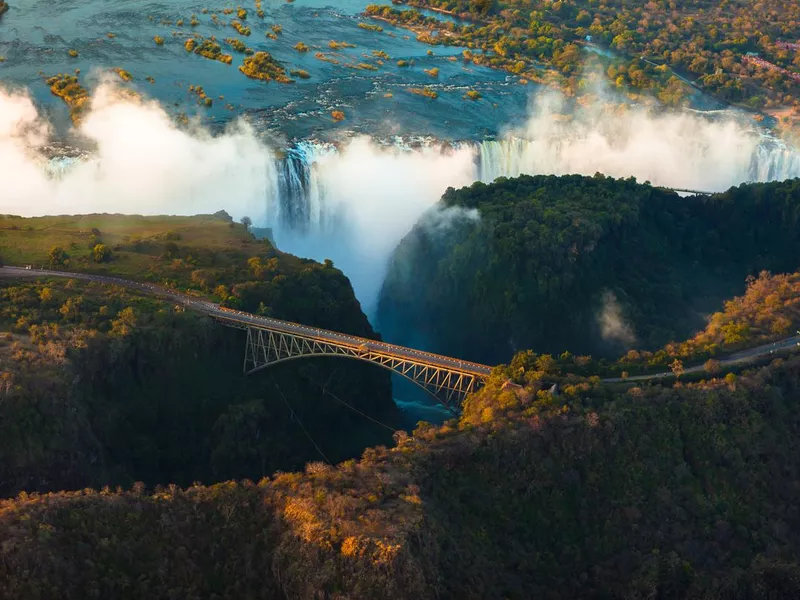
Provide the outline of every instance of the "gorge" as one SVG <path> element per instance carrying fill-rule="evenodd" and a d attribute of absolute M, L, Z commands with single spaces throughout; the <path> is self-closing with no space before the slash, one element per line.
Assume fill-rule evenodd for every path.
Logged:
<path fill-rule="evenodd" d="M 114 87 L 102 86 L 95 95 L 94 108 L 81 129 L 92 150 L 80 154 L 71 149 L 45 150 L 31 156 L 29 142 L 47 143 L 47 129 L 28 98 L 6 94 L 0 102 L 17 110 L 3 110 L 6 134 L 0 145 L 0 172 L 25 172 L 6 200 L 6 211 L 24 215 L 67 212 L 137 212 L 142 214 L 215 212 L 222 204 L 234 217 L 250 216 L 258 227 L 272 227 L 277 244 L 286 251 L 320 260 L 331 258 L 351 280 L 368 316 L 372 319 L 389 254 L 427 208 L 433 205 L 447 188 L 519 174 L 603 173 L 614 176 L 633 176 L 656 185 L 720 192 L 741 182 L 783 180 L 800 175 L 800 151 L 750 125 L 737 114 L 655 113 L 642 107 L 625 108 L 599 102 L 587 108 L 563 106 L 547 94 L 534 99 L 526 126 L 509 130 L 497 139 L 447 142 L 423 136 L 385 139 L 356 136 L 335 143 L 301 139 L 286 147 L 274 147 L 244 121 L 235 122 L 217 137 L 197 126 L 186 131 L 172 125 L 164 109 L 154 102 L 135 103 L 117 98 Z"/>
<path fill-rule="evenodd" d="M 192 0 L 0 0 L 0 600 L 113 598 L 282 599 L 639 599 L 736 600 L 800 598 L 800 203 L 800 51 L 800 6 L 795 0 L 677 1 L 579 0 L 397 0 L 248 0 L 202 4 Z M 435 365 L 463 365 L 479 360 L 480 385 L 460 388 L 445 409 L 397 372 L 440 391 Z"/>
<path fill-rule="evenodd" d="M 4 212 L 23 215 L 102 212 L 198 214 L 225 209 L 237 219 L 249 215 L 257 227 L 269 227 L 281 249 L 319 260 L 332 259 L 350 279 L 366 313 L 375 324 L 377 299 L 390 253 L 421 216 L 449 188 L 521 174 L 603 173 L 673 187 L 717 191 L 748 181 L 782 180 L 800 175 L 800 151 L 738 109 L 727 110 L 719 102 L 692 89 L 683 109 L 664 111 L 650 98 L 631 99 L 625 89 L 610 88 L 598 74 L 605 67 L 592 45 L 582 48 L 581 98 L 566 98 L 512 74 L 460 60 L 460 48 L 422 44 L 407 30 L 383 22 L 381 31 L 371 30 L 363 14 L 368 0 L 265 2 L 261 16 L 249 11 L 254 34 L 236 38 L 256 51 L 267 51 L 288 66 L 311 74 L 290 85 L 252 85 L 234 67 L 185 52 L 185 40 L 230 35 L 228 11 L 199 9 L 191 3 L 81 6 L 62 0 L 58 29 L 47 24 L 48 3 L 38 2 L 11 7 L 0 29 L 5 91 L 0 92 L 0 177 L 13 182 L 4 197 Z M 38 70 L 48 75 L 73 71 L 92 96 L 91 114 L 73 131 L 62 102 L 51 94 Z M 210 105 L 192 108 L 197 87 L 207 92 Z M 435 101 L 408 92 L 421 87 L 437 92 Z M 133 80 L 122 82 L 114 73 L 122 66 Z M 449 22 L 453 16 L 427 12 Z M 298 52 L 301 43 L 315 52 Z M 153 34 L 166 42 L 154 46 Z"/>

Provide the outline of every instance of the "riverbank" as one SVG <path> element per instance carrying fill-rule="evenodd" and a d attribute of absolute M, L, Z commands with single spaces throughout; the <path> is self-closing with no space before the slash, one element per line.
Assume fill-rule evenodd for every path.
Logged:
<path fill-rule="evenodd" d="M 454 36 L 452 32 L 445 30 L 441 30 L 435 27 L 426 27 L 421 25 L 403 24 L 386 17 L 378 15 L 368 15 L 371 19 L 383 22 L 396 27 L 400 27 L 416 34 L 419 42 L 431 44 L 425 39 L 419 39 L 419 36 L 424 36 L 424 34 L 435 31 L 436 32 L 443 37 L 452 39 Z"/>
<path fill-rule="evenodd" d="M 653 97 L 666 106 L 678 108 L 690 105 L 697 109 L 698 93 L 725 106 L 760 112 L 762 119 L 770 113 L 763 108 L 783 99 L 791 98 L 792 91 L 784 89 L 777 83 L 764 80 L 762 72 L 733 71 L 718 65 L 715 75 L 685 60 L 671 59 L 667 62 L 646 58 L 661 56 L 662 52 L 652 46 L 642 30 L 638 39 L 623 43 L 612 37 L 613 28 L 605 27 L 586 35 L 586 29 L 570 19 L 557 18 L 551 20 L 546 38 L 540 36 L 535 27 L 529 28 L 525 19 L 513 14 L 486 14 L 485 26 L 477 27 L 451 22 L 439 22 L 426 12 L 446 14 L 450 18 L 476 17 L 483 11 L 472 5 L 467 16 L 447 9 L 452 5 L 436 0 L 398 0 L 399 9 L 386 6 L 369 6 L 365 14 L 369 16 L 378 13 L 395 25 L 417 31 L 419 41 L 435 44 L 444 43 L 466 48 L 464 56 L 475 63 L 510 72 L 524 78 L 548 84 L 557 81 L 560 89 L 570 95 L 581 94 L 586 73 L 594 69 L 580 49 L 586 47 L 599 56 L 598 70 L 607 74 L 612 86 L 626 91 L 630 97 Z M 528 72 L 543 64 L 556 75 L 547 81 Z M 444 31 L 452 32 L 445 40 L 442 35 Z M 793 123 L 788 123 L 788 130 L 797 129 Z M 739 58 L 744 64 L 749 59 L 746 55 Z"/>
<path fill-rule="evenodd" d="M 418 9 L 428 11 L 445 15 L 454 19 L 471 23 L 485 23 L 485 21 L 473 17 L 467 13 L 457 13 L 454 11 L 426 5 L 422 2 L 405 0 L 398 3 L 404 5 L 406 5 Z"/>

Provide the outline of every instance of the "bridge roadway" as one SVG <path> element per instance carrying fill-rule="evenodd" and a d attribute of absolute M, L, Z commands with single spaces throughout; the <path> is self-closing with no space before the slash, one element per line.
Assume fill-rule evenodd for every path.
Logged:
<path fill-rule="evenodd" d="M 206 300 L 179 293 L 157 285 L 104 276 L 39 269 L 27 269 L 16 267 L 6 266 L 0 269 L 0 277 L 31 277 L 50 276 L 92 281 L 118 285 L 156 296 L 170 299 L 196 311 L 207 314 L 214 318 L 246 326 L 256 327 L 349 346 L 353 348 L 360 348 L 364 345 L 373 351 L 474 375 L 482 379 L 491 373 L 492 367 L 373 340 L 246 313 L 223 310 L 219 305 Z M 761 360 L 770 355 L 783 355 L 800 350 L 800 334 L 733 354 L 719 359 L 720 369 L 740 367 Z M 652 374 L 631 376 L 624 379 L 617 377 L 602 379 L 606 382 L 639 382 L 674 378 L 674 372 L 668 371 Z M 704 364 L 685 368 L 684 375 L 704 371 Z"/>
<path fill-rule="evenodd" d="M 688 189 L 680 188 L 676 188 L 661 186 L 655 186 L 660 189 L 677 192 L 688 193 L 696 195 L 706 195 L 708 196 L 713 195 L 718 192 L 703 191 Z"/>
<path fill-rule="evenodd" d="M 204 299 L 180 293 L 158 285 L 99 275 L 40 269 L 31 269 L 9 266 L 5 266 L 0 269 L 0 276 L 23 277 L 51 276 L 117 285 L 174 301 L 194 311 L 206 314 L 218 320 L 240 325 L 244 327 L 253 327 L 300 336 L 309 339 L 332 343 L 357 349 L 364 348 L 383 354 L 473 375 L 484 379 L 494 370 L 489 366 L 440 355 L 392 344 L 281 320 L 256 315 L 240 311 L 224 310 L 217 304 Z"/>

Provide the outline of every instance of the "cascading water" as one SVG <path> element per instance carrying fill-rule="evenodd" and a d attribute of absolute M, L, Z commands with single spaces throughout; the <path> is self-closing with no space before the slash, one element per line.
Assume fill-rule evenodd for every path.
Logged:
<path fill-rule="evenodd" d="M 367 315 L 373 314 L 389 257 L 399 241 L 412 227 L 421 214 L 435 203 L 449 185 L 460 187 L 474 181 L 476 172 L 473 150 L 469 147 L 451 148 L 443 152 L 439 144 L 420 144 L 414 149 L 392 146 L 382 147 L 370 138 L 360 137 L 351 140 L 339 148 L 332 145 L 307 142 L 294 148 L 278 159 L 278 172 L 283 174 L 282 192 L 267 201 L 273 205 L 268 212 L 268 226 L 272 227 L 276 242 L 282 250 L 319 260 L 330 258 L 348 275 Z"/>
<path fill-rule="evenodd" d="M 541 141 L 510 137 L 505 139 L 443 145 L 433 140 L 421 145 L 428 152 L 434 152 L 446 157 L 450 154 L 467 151 L 473 155 L 473 171 L 470 179 L 489 183 L 502 176 L 513 177 L 523 174 L 557 174 L 578 173 L 590 175 L 598 171 L 618 177 L 636 176 L 641 181 L 647 180 L 656 185 L 715 191 L 723 191 L 731 186 L 747 182 L 760 182 L 800 177 L 800 152 L 775 139 L 764 137 L 742 146 L 733 155 L 734 161 L 728 160 L 724 171 L 715 171 L 719 165 L 715 151 L 704 144 L 697 144 L 678 150 L 684 169 L 665 174 L 660 164 L 654 163 L 632 173 L 608 162 L 608 157 L 585 155 L 580 162 L 576 161 L 574 148 L 568 141 L 557 141 L 547 146 Z M 330 198 L 338 193 L 326 179 L 325 170 L 319 168 L 321 163 L 341 158 L 336 147 L 327 143 L 302 142 L 288 151 L 285 158 L 278 159 L 276 168 L 281 175 L 280 193 L 271 201 L 269 224 L 287 234 L 291 232 L 310 234 L 334 230 L 344 216 L 336 213 L 342 208 L 341 203 L 332 202 Z M 396 174 L 396 180 L 384 182 L 388 186 L 415 177 L 414 171 Z M 422 151 L 399 145 L 383 152 L 407 153 L 411 155 Z M 444 192 L 443 188 L 435 191 L 439 195 Z M 667 163 L 671 170 L 675 161 Z"/>
<path fill-rule="evenodd" d="M 76 166 L 87 158 L 84 156 L 58 156 L 51 159 L 44 163 L 44 168 L 47 174 L 54 180 L 60 180 Z"/>
<path fill-rule="evenodd" d="M 715 172 L 715 154 L 701 144 L 682 149 L 680 153 L 690 167 L 685 171 L 672 172 L 669 178 L 660 176 L 657 169 L 639 168 L 639 172 L 627 172 L 618 167 L 602 170 L 603 156 L 584 155 L 580 164 L 575 161 L 574 142 L 554 140 L 548 145 L 541 141 L 509 136 L 505 139 L 477 142 L 444 143 L 426 139 L 411 146 L 401 142 L 388 146 L 370 145 L 370 152 L 405 156 L 408 160 L 397 165 L 410 167 L 406 170 L 393 169 L 389 174 L 394 176 L 379 183 L 388 186 L 401 185 L 420 176 L 415 171 L 416 161 L 437 156 L 443 169 L 444 186 L 430 191 L 437 199 L 448 185 L 462 185 L 465 181 L 464 152 L 472 156 L 466 179 L 488 183 L 501 176 L 514 177 L 523 174 L 558 174 L 573 173 L 592 174 L 598 170 L 613 176 L 633 176 L 660 185 L 721 191 L 739 183 L 788 179 L 800 176 L 800 151 L 772 138 L 762 136 L 743 152 L 735 153 L 736 161 L 723 172 Z M 266 225 L 286 235 L 294 234 L 312 236 L 323 232 L 335 233 L 346 218 L 347 203 L 338 187 L 341 182 L 330 175 L 347 159 L 333 143 L 301 140 L 277 156 L 264 169 L 266 201 Z M 52 179 L 59 180 L 91 158 L 84 156 L 58 156 L 45 163 L 45 170 Z M 452 166 L 453 176 L 449 179 L 446 170 Z M 383 191 L 376 187 L 374 196 L 379 197 Z"/>
<path fill-rule="evenodd" d="M 475 147 L 478 170 L 477 179 L 486 183 L 490 183 L 500 176 L 515 177 L 525 173 L 531 173 L 529 155 L 532 148 L 527 140 L 515 137 L 500 141 L 491 140 L 478 143 Z"/>
<path fill-rule="evenodd" d="M 434 205 L 448 187 L 462 187 L 478 180 L 489 183 L 498 177 L 531 174 L 601 173 L 618 177 L 634 176 L 657 185 L 717 191 L 748 181 L 782 180 L 800 176 L 800 152 L 773 138 L 729 123 L 708 124 L 694 116 L 692 122 L 676 124 L 665 117 L 656 125 L 639 116 L 640 123 L 622 123 L 622 133 L 579 125 L 530 127 L 525 135 L 508 135 L 499 140 L 453 143 L 430 139 L 398 140 L 381 143 L 362 136 L 337 145 L 314 141 L 299 142 L 284 151 L 271 151 L 255 139 L 243 134 L 234 142 L 227 138 L 203 142 L 180 138 L 186 156 L 200 156 L 205 166 L 192 169 L 192 162 L 174 160 L 174 166 L 161 167 L 170 177 L 167 188 L 150 185 L 140 195 L 130 188 L 142 178 L 129 159 L 129 150 L 107 162 L 102 152 L 98 157 L 69 158 L 62 155 L 51 160 L 47 168 L 56 197 L 79 197 L 79 192 L 101 183 L 87 209 L 123 194 L 122 210 L 136 198 L 144 200 L 132 209 L 149 215 L 157 211 L 191 214 L 226 209 L 237 219 L 247 213 L 257 225 L 270 227 L 280 249 L 317 260 L 331 258 L 350 279 L 366 314 L 372 317 L 391 252 L 424 212 Z M 225 162 L 217 165 L 213 143 L 230 152 Z M 177 155 L 164 154 L 163 162 Z M 130 182 L 120 189 L 118 181 Z"/>
<path fill-rule="evenodd" d="M 577 173 L 589 175 L 595 172 L 621 177 L 632 174 L 642 181 L 648 180 L 655 185 L 717 191 L 723 191 L 731 186 L 747 182 L 780 181 L 800 176 L 800 152 L 776 140 L 766 138 L 734 155 L 735 161 L 728 160 L 726 165 L 719 165 L 713 153 L 704 145 L 686 146 L 678 164 L 671 161 L 665 165 L 654 162 L 628 173 L 614 164 L 616 156 L 607 154 L 583 155 L 578 161 L 568 142 L 556 141 L 544 148 L 541 141 L 532 141 L 519 138 L 510 138 L 499 141 L 487 141 L 476 144 L 478 172 L 477 179 L 488 183 L 501 176 L 514 177 L 523 174 L 564 174 Z M 715 164 L 727 168 L 714 171 Z"/>
<path fill-rule="evenodd" d="M 327 156 L 335 155 L 337 151 L 333 144 L 310 141 L 301 141 L 287 150 L 284 157 L 276 159 L 276 171 L 278 175 L 278 186 L 277 193 L 273 198 L 268 200 L 268 217 L 272 225 L 304 233 L 315 231 L 325 227 L 324 218 L 331 216 L 323 211 L 324 190 L 316 174 L 317 164 Z"/>
<path fill-rule="evenodd" d="M 800 153 L 795 149 L 788 148 L 782 143 L 759 144 L 752 157 L 749 172 L 749 181 L 781 181 L 792 178 L 800 177 Z"/>
<path fill-rule="evenodd" d="M 418 206 L 409 225 L 451 185 L 457 187 L 478 180 L 488 183 L 501 176 L 513 177 L 522 174 L 602 173 L 622 177 L 632 175 L 657 185 L 720 191 L 743 182 L 781 180 L 800 176 L 800 151 L 768 136 L 752 136 L 728 153 L 725 164 L 720 164 L 717 150 L 703 140 L 685 144 L 664 161 L 637 162 L 632 149 L 607 143 L 607 152 L 595 154 L 579 150 L 593 143 L 591 137 L 531 140 L 509 135 L 505 139 L 476 142 L 444 143 L 431 139 L 417 140 L 412 144 L 401 141 L 382 145 L 362 139 L 358 154 L 347 149 L 355 143 L 343 145 L 343 150 L 330 142 L 302 141 L 269 159 L 263 168 L 265 208 L 252 215 L 258 224 L 274 228 L 279 246 L 287 242 L 298 253 L 315 238 L 351 235 L 372 237 L 370 232 L 355 231 L 354 227 L 367 203 L 380 204 L 382 196 L 402 196 L 392 204 L 377 208 L 391 222 L 398 203 Z M 46 171 L 53 180 L 61 180 L 92 158 L 84 156 L 57 156 L 46 163 Z M 436 172 L 421 173 L 434 160 Z M 410 195 L 407 201 L 402 200 L 403 189 Z"/>

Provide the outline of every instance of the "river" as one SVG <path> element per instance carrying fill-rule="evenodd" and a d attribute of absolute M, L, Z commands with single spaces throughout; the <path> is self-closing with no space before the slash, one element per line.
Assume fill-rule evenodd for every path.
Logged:
<path fill-rule="evenodd" d="M 496 134 L 500 124 L 520 122 L 525 118 L 528 92 L 512 75 L 447 59 L 462 52 L 456 48 L 432 48 L 415 40 L 412 33 L 381 22 L 383 33 L 361 29 L 359 23 L 371 22 L 360 16 L 368 0 L 299 0 L 290 4 L 282 0 L 263 0 L 264 20 L 257 17 L 253 0 L 243 3 L 252 35 L 241 36 L 228 25 L 236 14 L 222 15 L 222 9 L 239 6 L 233 3 L 205 4 L 184 0 L 166 3 L 123 0 L 18 0 L 0 22 L 0 54 L 7 60 L 0 65 L 0 78 L 4 84 L 27 87 L 40 105 L 48 107 L 64 124 L 67 110 L 50 93 L 43 76 L 80 69 L 82 81 L 91 88 L 113 67 L 122 67 L 134 76 L 133 86 L 170 109 L 202 114 L 209 122 L 224 123 L 245 112 L 260 129 L 284 139 L 337 138 L 343 133 L 359 132 L 384 138 L 395 134 L 435 136 L 444 139 L 474 139 Z M 289 68 L 306 70 L 312 77 L 289 85 L 249 81 L 237 68 L 244 57 L 223 45 L 223 51 L 233 54 L 232 66 L 187 53 L 182 44 L 194 33 L 207 37 L 237 38 L 256 51 L 268 51 Z M 215 102 L 211 109 L 197 107 L 187 87 L 200 85 Z M 409 87 L 428 85 L 440 94 L 436 102 L 406 92 Z M 463 100 L 463 94 L 472 88 L 480 92 L 485 100 L 479 104 Z M 345 41 L 355 46 L 334 51 L 329 48 L 330 41 Z M 378 66 L 372 51 L 385 51 L 391 58 Z M 330 114 L 333 109 L 345 112 L 347 119 L 335 124 Z M 273 40 L 266 36 L 272 25 L 280 25 L 283 31 Z M 365 62 L 379 67 L 376 71 L 345 67 Z M 317 51 L 340 62 L 337 66 L 314 57 Z M 293 48 L 300 41 L 312 49 L 302 54 Z M 414 61 L 412 68 L 397 67 L 398 60 Z M 164 46 L 156 46 L 152 38 L 157 35 L 165 38 Z M 435 67 L 440 71 L 436 79 L 423 71 Z M 69 49 L 79 52 L 75 59 L 68 55 Z M 189 26 L 193 14 L 200 24 Z"/>

